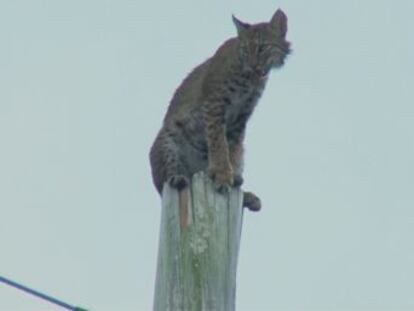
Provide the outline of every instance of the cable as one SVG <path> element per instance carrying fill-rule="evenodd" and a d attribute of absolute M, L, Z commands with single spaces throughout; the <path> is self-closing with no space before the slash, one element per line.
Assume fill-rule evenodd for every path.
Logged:
<path fill-rule="evenodd" d="M 41 299 L 45 300 L 51 303 L 59 306 L 68 310 L 75 311 L 88 311 L 88 310 L 78 307 L 73 306 L 59 300 L 47 295 L 35 290 L 29 288 L 4 277 L 0 276 L 0 282 L 2 282 L 5 284 L 20 290 L 37 297 Z"/>

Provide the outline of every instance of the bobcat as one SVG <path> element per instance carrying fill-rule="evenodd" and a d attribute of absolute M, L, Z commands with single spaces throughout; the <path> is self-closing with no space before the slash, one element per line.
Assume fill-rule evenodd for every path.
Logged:
<path fill-rule="evenodd" d="M 220 192 L 226 191 L 230 186 L 237 187 L 243 183 L 242 173 L 243 169 L 243 143 L 246 124 L 254 109 L 265 87 L 270 69 L 282 66 L 286 57 L 290 52 L 290 43 L 286 41 L 287 25 L 287 17 L 282 10 L 278 9 L 269 22 L 254 24 L 244 23 L 233 16 L 233 22 L 236 27 L 238 36 L 228 40 L 216 51 L 215 55 L 208 59 L 193 70 L 177 89 L 168 108 L 162 127 L 157 136 L 150 152 L 153 181 L 160 194 L 165 181 L 173 187 L 180 190 L 188 186 L 191 176 L 198 171 L 206 171 L 214 182 L 216 189 Z M 243 205 L 251 210 L 259 210 L 261 206 L 260 199 L 251 192 L 244 192 Z"/>

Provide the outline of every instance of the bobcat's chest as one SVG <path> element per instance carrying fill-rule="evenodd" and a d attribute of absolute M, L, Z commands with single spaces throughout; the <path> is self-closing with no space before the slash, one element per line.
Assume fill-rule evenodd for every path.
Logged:
<path fill-rule="evenodd" d="M 265 83 L 267 81 L 251 81 L 251 79 L 245 79 L 243 80 L 239 78 L 229 82 L 227 85 L 227 97 L 225 97 L 226 107 L 226 123 L 228 127 L 238 126 L 238 122 L 246 123 L 253 110 L 257 103 L 264 89 Z"/>

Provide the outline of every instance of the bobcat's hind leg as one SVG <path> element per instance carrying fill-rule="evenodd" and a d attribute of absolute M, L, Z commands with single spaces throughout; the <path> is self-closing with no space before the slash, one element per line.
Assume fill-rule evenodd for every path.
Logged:
<path fill-rule="evenodd" d="M 154 183 L 160 194 L 164 184 L 166 181 L 173 188 L 181 190 L 189 185 L 189 179 L 186 172 L 182 157 L 180 154 L 180 149 L 177 143 L 174 139 L 174 134 L 167 132 L 160 132 L 151 149 L 150 157 L 153 177 Z"/>
<path fill-rule="evenodd" d="M 185 165 L 183 162 L 182 156 L 180 156 L 180 150 L 176 142 L 170 137 L 168 144 L 166 144 L 165 156 L 166 170 L 166 180 L 170 186 L 178 190 L 181 190 L 189 185 L 189 179 L 186 175 Z"/>
<path fill-rule="evenodd" d="M 243 207 L 245 207 L 249 209 L 251 211 L 259 211 L 261 208 L 261 202 L 259 198 L 254 193 L 250 192 L 244 192 L 243 197 Z"/>
<path fill-rule="evenodd" d="M 176 174 L 169 176 L 168 180 L 167 180 L 170 186 L 178 190 L 181 190 L 185 188 L 189 185 L 189 179 L 184 175 Z"/>

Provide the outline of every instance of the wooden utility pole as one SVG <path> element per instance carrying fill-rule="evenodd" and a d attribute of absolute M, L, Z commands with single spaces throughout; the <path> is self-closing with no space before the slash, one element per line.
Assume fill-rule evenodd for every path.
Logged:
<path fill-rule="evenodd" d="M 162 202 L 162 211 L 155 292 L 154 299 L 154 311 L 235 311 L 236 271 L 242 224 L 242 204 L 243 194 L 240 189 L 232 189 L 226 194 L 222 195 L 215 191 L 211 180 L 202 173 L 198 173 L 192 177 L 191 187 L 179 192 L 165 184 Z"/>

